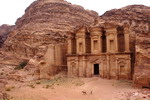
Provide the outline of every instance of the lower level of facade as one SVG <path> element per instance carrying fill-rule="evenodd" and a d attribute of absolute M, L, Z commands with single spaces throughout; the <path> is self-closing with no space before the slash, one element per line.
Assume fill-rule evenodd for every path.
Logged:
<path fill-rule="evenodd" d="M 69 76 L 86 77 L 98 76 L 103 78 L 114 79 L 131 79 L 131 58 L 129 53 L 120 53 L 116 54 L 101 54 L 97 55 L 93 54 L 77 55 L 68 55 L 67 58 L 68 74 Z"/>

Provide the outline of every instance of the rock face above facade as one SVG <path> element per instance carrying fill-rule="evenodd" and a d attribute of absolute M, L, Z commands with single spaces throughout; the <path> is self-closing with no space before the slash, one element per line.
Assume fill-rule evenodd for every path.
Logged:
<path fill-rule="evenodd" d="M 134 51 L 136 52 L 132 55 L 135 55 L 135 62 L 134 67 L 135 65 L 134 72 L 134 77 L 135 83 L 144 87 L 150 87 L 150 51 L 150 7 L 149 7 L 142 5 L 132 5 L 119 9 L 115 9 L 108 11 L 101 16 L 104 20 L 114 21 L 124 23 L 129 23 L 132 31 L 130 36 L 132 40 L 131 41 L 132 44 L 135 44 L 130 46 L 134 48 L 134 47 L 136 48 L 131 51 L 135 52 Z"/>
<path fill-rule="evenodd" d="M 142 5 L 131 5 L 124 7 L 120 9 L 113 9 L 109 11 L 106 11 L 101 17 L 107 20 L 114 20 L 119 21 L 117 20 L 122 21 L 128 20 L 126 21 L 130 20 L 133 21 L 131 20 L 140 21 L 147 22 L 147 21 L 149 22 L 150 21 L 149 17 L 150 15 L 149 13 L 150 7 L 149 7 Z"/>
<path fill-rule="evenodd" d="M 33 23 L 38 25 L 38 28 L 40 24 L 45 25 L 48 30 L 52 30 L 54 32 L 58 32 L 63 31 L 61 32 L 67 31 L 70 29 L 74 28 L 75 24 L 77 26 L 84 24 L 90 24 L 94 20 L 93 18 L 97 17 L 97 13 L 93 11 L 86 11 L 83 7 L 75 5 L 72 5 L 72 4 L 62 0 L 37 0 L 28 7 L 25 12 L 25 15 L 24 15 L 20 18 L 17 20 L 16 24 L 18 28 L 28 28 L 24 26 L 30 24 L 32 25 Z M 32 28 L 36 28 L 37 26 L 33 27 L 33 25 Z M 41 24 L 44 23 L 46 24 Z M 40 28 L 42 28 L 41 26 Z M 38 32 L 38 29 L 37 30 Z"/>
<path fill-rule="evenodd" d="M 72 4 L 62 0 L 38 0 L 34 2 L 26 9 L 26 10 L 24 15 L 16 21 L 16 29 L 10 33 L 9 37 L 6 42 L 5 45 L 4 49 L 7 51 L 13 52 L 19 55 L 30 57 L 33 57 L 39 50 L 39 48 L 46 48 L 43 46 L 47 46 L 48 44 L 57 43 L 63 43 L 66 36 L 66 33 L 72 31 L 77 27 L 81 25 L 88 25 L 94 22 L 94 19 L 98 17 L 97 13 L 93 11 L 88 11 L 83 8 L 83 7 L 75 5 L 72 5 Z"/>
<path fill-rule="evenodd" d="M 16 63 L 17 62 L 21 62 L 16 59 L 16 58 L 29 60 L 29 62 L 33 59 L 39 58 L 38 62 L 34 61 L 36 62 L 33 64 L 28 64 L 30 70 L 32 65 L 36 65 L 37 64 L 41 70 L 42 75 L 40 75 L 40 78 L 46 77 L 46 78 L 50 76 L 52 74 L 54 75 L 61 68 L 57 68 L 58 66 L 64 62 L 60 59 L 66 54 L 62 51 L 67 51 L 62 48 L 66 49 L 65 45 L 62 47 L 63 44 L 66 43 L 67 34 L 68 32 L 72 32 L 77 28 L 83 25 L 89 25 L 91 24 L 99 17 L 97 13 L 93 11 L 86 10 L 82 7 L 80 6 L 74 5 L 63 0 L 38 0 L 34 2 L 25 10 L 25 14 L 20 18 L 16 21 L 15 29 L 11 31 L 2 49 L 3 56 L 6 55 L 13 54 L 15 55 L 10 55 L 15 58 L 10 60 Z M 5 63 L 9 62 L 7 59 L 7 62 L 2 59 L 1 59 L 0 63 L 1 62 Z M 60 52 L 63 52 L 60 57 Z M 37 67 L 35 67 L 35 70 L 37 70 Z M 52 72 L 47 72 L 50 70 Z M 38 65 L 39 62 L 41 65 Z M 42 69 L 40 66 L 42 65 Z"/>
<path fill-rule="evenodd" d="M 5 25 L 1 25 L 0 28 L 0 48 L 2 46 L 8 35 L 11 30 L 12 30 L 13 26 L 8 25 L 4 24 Z"/>

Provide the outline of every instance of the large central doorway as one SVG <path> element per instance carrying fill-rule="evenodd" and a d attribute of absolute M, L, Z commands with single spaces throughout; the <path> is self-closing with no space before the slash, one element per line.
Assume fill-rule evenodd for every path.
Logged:
<path fill-rule="evenodd" d="M 99 75 L 99 64 L 94 64 L 94 75 Z"/>

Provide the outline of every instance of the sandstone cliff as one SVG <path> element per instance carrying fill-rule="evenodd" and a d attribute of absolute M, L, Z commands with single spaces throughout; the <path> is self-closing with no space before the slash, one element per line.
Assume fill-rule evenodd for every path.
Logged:
<path fill-rule="evenodd" d="M 54 56 L 51 51 L 55 51 L 50 48 L 56 48 L 57 51 L 61 51 L 61 49 L 54 46 L 67 42 L 65 40 L 68 32 L 72 32 L 78 27 L 85 25 L 89 25 L 94 23 L 98 17 L 97 13 L 93 11 L 89 11 L 80 6 L 74 5 L 63 0 L 37 0 L 30 5 L 26 10 L 23 16 L 17 20 L 15 27 L 11 32 L 2 49 L 3 53 L 9 56 L 4 57 L 4 55 L 0 55 L 1 56 L 0 63 L 4 62 L 12 66 L 12 64 L 18 64 L 20 59 L 30 59 L 31 66 L 37 66 L 41 59 L 37 59 L 35 55 L 38 55 L 39 58 L 46 54 L 46 55 L 50 55 L 46 52 L 49 51 L 52 57 L 48 57 L 47 62 L 51 60 Z M 149 64 L 150 58 L 150 8 L 142 5 L 133 5 L 118 9 L 114 9 L 106 12 L 106 13 L 99 17 L 106 21 L 113 21 L 123 23 L 127 23 L 131 26 L 130 43 L 132 54 L 132 69 L 135 69 L 134 73 L 134 77 L 135 83 L 146 87 L 150 85 L 150 62 Z M 41 62 L 42 66 L 42 73 L 48 71 L 46 66 L 50 66 L 44 61 Z M 14 56 L 19 56 L 18 58 L 16 57 L 14 62 Z M 31 69 L 30 65 L 26 69 Z M 135 68 L 133 67 L 135 64 Z"/>
<path fill-rule="evenodd" d="M 80 26 L 85 25 L 89 25 L 93 23 L 98 16 L 97 12 L 86 10 L 80 6 L 74 5 L 63 0 L 38 0 L 34 2 L 25 10 L 25 14 L 20 18 L 16 21 L 15 29 L 11 31 L 0 53 L 1 55 L 0 63 L 1 63 L 0 67 L 3 68 L 7 66 L 7 65 L 12 66 L 13 66 L 11 69 L 18 65 L 20 63 L 25 60 L 29 60 L 29 62 L 26 68 L 26 70 L 31 71 L 32 74 L 35 74 L 34 69 L 35 71 L 40 70 L 43 75 L 39 76 L 41 77 L 48 77 L 52 74 L 55 74 L 59 68 L 58 67 L 60 64 L 58 60 L 60 60 L 63 55 L 66 53 L 61 49 L 65 48 L 62 44 L 66 43 L 66 39 L 67 35 L 68 32 L 72 32 L 77 28 Z M 43 65 L 39 69 L 39 63 Z M 60 56 L 60 52 L 64 52 L 61 55 L 61 57 Z M 16 75 L 15 77 L 21 77 L 17 75 Z M 44 59 L 45 55 L 47 57 Z M 13 78 L 14 78 L 14 74 L 13 73 Z"/>
<path fill-rule="evenodd" d="M 119 9 L 115 9 L 108 11 L 101 16 L 104 20 L 119 22 L 124 23 L 129 23 L 131 28 L 131 32 L 130 36 L 131 42 L 130 40 L 131 45 L 131 49 L 133 53 L 133 58 L 135 58 L 135 61 L 134 66 L 135 66 L 134 70 L 134 79 L 136 84 L 141 85 L 144 87 L 150 87 L 150 51 L 150 7 L 149 7 L 142 5 L 132 5 Z M 135 46 L 135 50 L 134 48 Z M 135 57 L 134 56 L 135 54 Z"/>
<path fill-rule="evenodd" d="M 98 15 L 96 12 L 92 11 L 85 10 L 82 6 L 72 5 L 72 4 L 62 0 L 38 0 L 34 2 L 26 9 L 26 10 L 24 15 L 16 21 L 16 28 L 10 33 L 9 37 L 5 43 L 5 47 L 3 49 L 9 52 L 13 52 L 14 54 L 23 56 L 24 57 L 32 57 L 38 53 L 41 52 L 45 52 L 45 49 L 48 44 L 61 43 L 65 43 L 66 33 L 69 32 L 73 31 L 76 27 L 83 25 L 88 25 L 92 23 L 93 23 L 94 19 L 98 17 Z"/>
<path fill-rule="evenodd" d="M 0 28 L 0 48 L 2 46 L 5 40 L 6 40 L 9 33 L 13 28 L 15 26 L 12 26 L 4 24 L 5 25 L 1 25 Z"/>

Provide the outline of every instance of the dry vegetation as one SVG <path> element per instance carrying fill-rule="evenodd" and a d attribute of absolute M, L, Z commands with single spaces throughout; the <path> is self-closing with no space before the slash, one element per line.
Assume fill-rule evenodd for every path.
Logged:
<path fill-rule="evenodd" d="M 72 78 L 62 77 L 58 77 L 50 80 L 41 80 L 30 82 L 25 83 L 21 83 L 11 82 L 9 83 L 11 87 L 15 87 L 10 89 L 12 90 L 6 92 L 9 94 L 9 100 L 150 100 L 150 91 L 148 90 L 143 90 L 135 88 L 132 85 L 132 81 L 122 80 L 117 81 L 115 80 L 110 80 L 102 79 L 97 77 L 91 78 Z"/>

